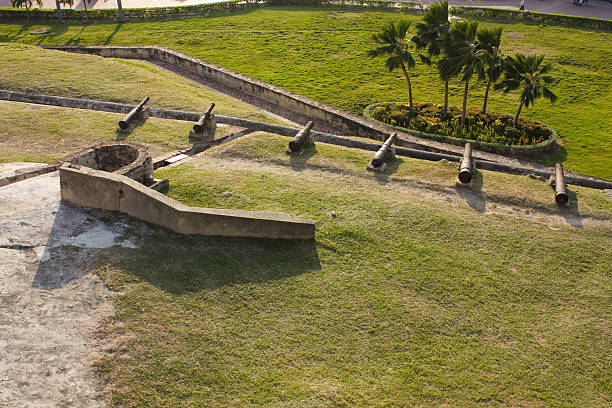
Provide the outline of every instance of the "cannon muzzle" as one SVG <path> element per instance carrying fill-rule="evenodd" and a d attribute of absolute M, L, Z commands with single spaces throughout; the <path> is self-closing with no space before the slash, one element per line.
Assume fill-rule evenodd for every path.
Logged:
<path fill-rule="evenodd" d="M 211 103 L 206 112 L 200 117 L 198 121 L 194 124 L 193 129 L 194 132 L 199 133 L 203 132 L 206 126 L 206 121 L 211 117 L 213 108 L 215 107 L 215 102 Z"/>
<path fill-rule="evenodd" d="M 397 133 L 393 133 L 395 134 L 390 135 L 384 143 L 379 149 L 371 161 L 371 165 L 376 168 L 381 166 L 385 161 L 392 148 L 392 145 L 395 140 L 397 136 Z"/>
<path fill-rule="evenodd" d="M 472 155 L 472 148 L 470 143 L 467 143 L 465 146 L 463 157 L 460 164 L 459 173 L 458 177 L 461 183 L 468 184 L 472 179 L 473 164 Z"/>
<path fill-rule="evenodd" d="M 564 174 L 563 167 L 561 163 L 556 163 L 555 172 L 555 200 L 557 204 L 561 205 L 565 205 L 569 200 L 568 192 Z"/>
<path fill-rule="evenodd" d="M 147 96 L 124 117 L 124 119 L 120 120 L 119 123 L 119 127 L 124 130 L 128 128 L 130 124 L 141 112 L 145 104 L 149 101 L 149 97 Z"/>
<path fill-rule="evenodd" d="M 292 152 L 296 152 L 300 151 L 300 150 L 307 139 L 314 124 L 313 121 L 309 121 L 304 128 L 297 133 L 293 140 L 289 142 L 289 148 Z"/>

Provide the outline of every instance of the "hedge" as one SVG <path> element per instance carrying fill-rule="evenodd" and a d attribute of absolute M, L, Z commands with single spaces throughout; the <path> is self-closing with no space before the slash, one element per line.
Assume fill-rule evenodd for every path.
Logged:
<path fill-rule="evenodd" d="M 482 17 L 495 19 L 512 20 L 525 20 L 548 24 L 574 26 L 587 28 L 602 29 L 612 31 L 612 20 L 601 19 L 586 17 L 523 11 L 493 8 L 465 6 L 451 6 L 449 11 L 454 15 L 460 15 L 470 17 Z"/>
<path fill-rule="evenodd" d="M 476 140 L 451 137 L 437 134 L 426 133 L 397 126 L 392 126 L 386 123 L 376 120 L 371 114 L 372 110 L 377 107 L 388 104 L 389 102 L 371 104 L 365 108 L 362 115 L 367 119 L 382 124 L 386 126 L 417 137 L 460 146 L 463 146 L 467 143 L 471 143 L 474 149 L 502 155 L 529 158 L 541 158 L 542 154 L 553 153 L 557 148 L 557 134 L 555 130 L 549 126 L 551 133 L 548 139 L 537 144 L 520 146 L 521 145 L 506 145 L 495 143 L 488 143 Z"/>
<path fill-rule="evenodd" d="M 157 18 L 185 17 L 212 14 L 228 13 L 240 10 L 269 6 L 290 6 L 313 7 L 378 9 L 394 10 L 404 12 L 419 12 L 423 10 L 423 5 L 417 2 L 409 1 L 403 1 L 398 4 L 393 1 L 385 0 L 230 0 L 221 2 L 197 5 L 149 8 L 123 9 L 126 20 Z M 510 20 L 527 20 L 542 23 L 564 25 L 608 30 L 612 32 L 612 20 L 599 19 L 583 17 L 481 7 L 463 6 L 451 6 L 451 12 L 455 15 L 495 18 Z M 65 20 L 116 20 L 120 17 L 117 9 L 100 9 L 82 10 L 62 9 L 62 15 Z M 26 20 L 26 9 L 5 8 L 0 8 L 0 21 L 7 20 Z M 30 14 L 31 20 L 57 20 L 57 14 L 55 9 L 31 9 Z"/>
<path fill-rule="evenodd" d="M 262 7 L 268 4 L 266 0 L 230 0 L 217 3 L 213 3 L 196 5 L 165 7 L 145 8 L 123 8 L 125 20 L 181 17 L 196 16 L 211 14 L 229 13 L 235 11 Z M 87 20 L 91 21 L 110 20 L 119 20 L 119 15 L 118 9 L 90 9 L 86 11 L 82 9 L 62 9 L 62 16 L 64 20 Z M 57 13 L 56 9 L 31 9 L 29 13 L 31 21 L 40 20 L 57 20 Z M 6 8 L 0 8 L 0 21 L 7 20 L 26 19 L 26 13 L 25 9 Z"/>

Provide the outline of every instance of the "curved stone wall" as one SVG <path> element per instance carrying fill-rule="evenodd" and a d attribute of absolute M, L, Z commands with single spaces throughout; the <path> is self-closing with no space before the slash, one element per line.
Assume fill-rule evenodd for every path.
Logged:
<path fill-rule="evenodd" d="M 140 182 L 146 184 L 153 180 L 153 167 L 151 155 L 146 147 L 138 144 L 121 142 L 105 142 L 82 150 L 74 154 L 61 159 L 60 162 L 67 162 L 97 170 L 123 175 Z"/>

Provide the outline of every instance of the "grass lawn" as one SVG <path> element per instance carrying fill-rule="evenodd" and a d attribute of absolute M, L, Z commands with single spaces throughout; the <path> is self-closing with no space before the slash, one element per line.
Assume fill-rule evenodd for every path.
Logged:
<path fill-rule="evenodd" d="M 96 269 L 107 284 L 120 292 L 114 299 L 117 314 L 100 333 L 114 340 L 113 354 L 99 361 L 98 369 L 110 388 L 112 401 L 116 406 L 299 407 L 345 406 L 494 407 L 602 407 L 612 403 L 609 367 L 612 362 L 610 297 L 612 261 L 612 210 L 607 202 L 578 194 L 578 206 L 567 211 L 574 215 L 586 200 L 605 222 L 592 220 L 573 228 L 565 218 L 544 213 L 509 215 L 501 211 L 505 200 L 489 196 L 489 190 L 502 191 L 507 182 L 529 186 L 522 195 L 537 201 L 536 185 L 551 199 L 544 183 L 520 177 L 480 173 L 482 192 L 466 193 L 445 184 L 437 189 L 427 184 L 440 177 L 451 181 L 445 164 L 404 159 L 392 164 L 389 173 L 378 178 L 363 169 L 371 153 L 322 144 L 293 161 L 283 153 L 287 137 L 255 135 L 209 150 L 190 163 L 157 171 L 156 176 L 171 178 L 170 196 L 190 205 L 232 208 L 286 211 L 296 216 L 313 218 L 317 225 L 315 242 L 178 236 L 161 230 L 137 250 L 121 249 L 120 258 L 110 258 Z M 429 175 L 419 184 L 411 180 L 415 171 Z M 486 209 L 475 206 L 473 198 L 486 201 Z"/>
<path fill-rule="evenodd" d="M 22 161 L 41 162 L 50 162 L 102 141 L 125 140 L 139 143 L 148 147 L 153 157 L 165 153 L 189 147 L 188 135 L 193 123 L 153 118 L 149 118 L 145 121 L 135 121 L 132 132 L 118 132 L 118 121 L 126 115 L 121 114 L 64 108 L 0 101 L 0 162 Z M 219 137 L 238 128 L 219 126 L 215 137 Z"/>
<path fill-rule="evenodd" d="M 281 7 L 253 10 L 229 15 L 119 24 L 106 22 L 89 24 L 75 23 L 64 25 L 50 24 L 52 32 L 42 37 L 29 35 L 29 26 L 7 22 L 0 26 L 0 42 L 40 44 L 71 44 L 164 45 L 222 65 L 359 115 L 365 105 L 375 102 L 407 99 L 407 88 L 399 72 L 387 73 L 382 60 L 370 60 L 365 52 L 372 47 L 370 37 L 386 20 L 402 18 L 400 13 L 316 10 L 300 8 Z M 553 88 L 559 99 L 554 106 L 542 100 L 523 112 L 525 116 L 547 123 L 555 128 L 562 138 L 564 149 L 547 163 L 563 160 L 567 169 L 612 179 L 612 143 L 610 139 L 612 100 L 612 47 L 612 33 L 596 30 L 510 21 L 492 23 L 481 21 L 482 26 L 491 27 L 502 24 L 505 32 L 521 32 L 522 38 L 503 38 L 502 47 L 506 54 L 517 52 L 547 54 L 546 60 L 554 63 L 553 75 L 559 80 Z M 420 64 L 413 72 L 415 101 L 442 101 L 442 85 L 434 71 Z M 518 94 L 503 95 L 495 91 L 490 98 L 490 109 L 512 113 L 518 108 Z M 469 104 L 480 106 L 485 84 L 474 82 L 470 89 Z M 456 81 L 450 86 L 452 104 L 460 105 L 463 86 Z M 15 76 L 28 75 L 26 69 L 0 82 L 3 87 L 14 86 Z M 403 16 L 415 23 L 421 17 L 417 15 Z"/>
<path fill-rule="evenodd" d="M 115 102 L 137 104 L 146 96 L 151 96 L 147 106 L 190 111 L 205 111 L 212 101 L 216 103 L 214 113 L 222 115 L 235 116 L 264 122 L 281 123 L 252 106 L 220 93 L 207 89 L 184 78 L 143 61 L 135 60 L 111 59 L 96 56 L 59 52 L 26 45 L 0 43 L 0 88 L 2 89 Z"/>

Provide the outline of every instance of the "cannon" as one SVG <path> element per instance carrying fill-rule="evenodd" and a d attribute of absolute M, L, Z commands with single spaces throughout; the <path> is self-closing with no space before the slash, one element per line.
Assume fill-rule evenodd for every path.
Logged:
<path fill-rule="evenodd" d="M 211 128 L 212 115 L 212 111 L 215 106 L 215 103 L 211 103 L 207 110 L 206 111 L 193 126 L 193 131 L 197 133 L 202 133 L 205 129 L 206 128 Z"/>
<path fill-rule="evenodd" d="M 394 156 L 394 150 L 392 146 L 397 136 L 397 133 L 393 133 L 395 134 L 390 135 L 384 143 L 379 149 L 370 163 L 373 168 L 378 169 L 384 164 L 386 159 Z"/>
<path fill-rule="evenodd" d="M 295 153 L 301 151 L 302 147 L 306 144 L 312 144 L 312 139 L 310 135 L 310 132 L 314 124 L 313 121 L 309 121 L 304 128 L 297 133 L 293 140 L 289 142 L 289 151 Z"/>
<path fill-rule="evenodd" d="M 123 130 L 127 129 L 132 121 L 138 116 L 142 114 L 143 108 L 145 104 L 149 101 L 149 97 L 147 96 L 136 106 L 121 120 L 119 122 L 119 127 Z"/>
<path fill-rule="evenodd" d="M 555 202 L 559 205 L 565 205 L 569 202 L 569 197 L 562 164 L 560 163 L 556 163 L 555 170 Z"/>
<path fill-rule="evenodd" d="M 460 182 L 466 184 L 471 182 L 472 178 L 473 165 L 472 154 L 472 148 L 470 143 L 467 143 L 464 150 L 463 157 L 460 163 L 458 177 Z"/>

